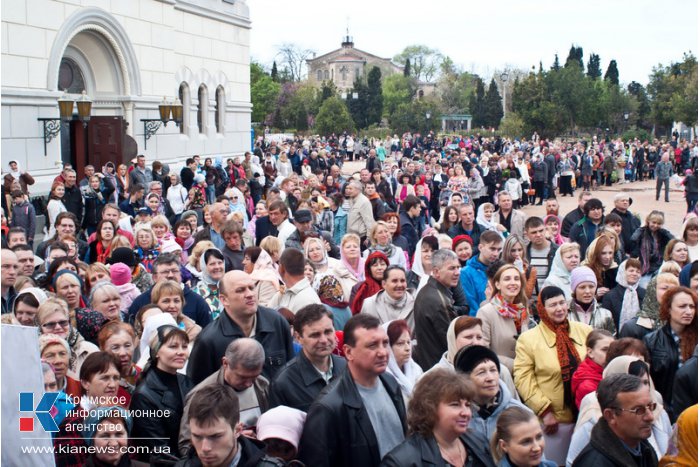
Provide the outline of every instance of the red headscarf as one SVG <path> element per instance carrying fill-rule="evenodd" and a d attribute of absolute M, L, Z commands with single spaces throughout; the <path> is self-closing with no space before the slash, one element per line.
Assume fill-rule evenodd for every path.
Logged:
<path fill-rule="evenodd" d="M 381 284 L 372 277 L 370 266 L 375 258 L 381 258 L 389 267 L 389 261 L 386 255 L 378 250 L 369 255 L 365 261 L 365 280 L 360 283 L 356 293 L 351 303 L 350 308 L 353 315 L 360 313 L 365 299 L 378 293 L 382 288 Z"/>

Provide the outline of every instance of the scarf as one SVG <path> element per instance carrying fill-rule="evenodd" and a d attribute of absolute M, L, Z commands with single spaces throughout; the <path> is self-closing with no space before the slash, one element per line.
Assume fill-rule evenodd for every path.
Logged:
<path fill-rule="evenodd" d="M 414 386 L 423 373 L 422 369 L 411 357 L 403 366 L 403 368 L 399 366 L 392 352 L 389 352 L 389 361 L 387 367 L 386 372 L 394 377 L 399 385 L 405 400 L 407 400 L 412 393 Z M 383 329 L 387 331 L 389 326 L 392 321 L 382 324 Z"/>
<path fill-rule="evenodd" d="M 109 247 L 104 247 L 101 241 L 96 243 L 97 261 L 98 262 L 103 264 L 107 264 L 107 260 L 111 253 L 111 248 Z"/>
<path fill-rule="evenodd" d="M 306 258 L 311 262 L 316 270 L 324 270 L 328 264 L 328 255 L 322 240 L 315 238 L 309 238 L 305 243 L 304 253 Z M 310 258 L 309 254 L 309 250 L 312 244 L 318 243 L 323 253 L 323 258 L 321 261 L 315 262 Z"/>
<path fill-rule="evenodd" d="M 483 204 L 479 207 L 477 215 L 476 222 L 487 230 L 491 230 L 497 232 L 499 232 L 497 228 L 498 224 L 492 220 L 490 221 L 485 218 L 484 207 Z"/>
<path fill-rule="evenodd" d="M 353 276 L 360 282 L 365 280 L 364 269 L 364 261 L 360 256 L 357 260 L 357 267 L 353 267 L 348 261 L 344 254 L 343 255 L 341 251 L 341 263 L 345 266 L 352 276 Z"/>
<path fill-rule="evenodd" d="M 557 357 L 560 365 L 562 380 L 564 384 L 564 401 L 574 411 L 576 407 L 573 402 L 571 386 L 571 378 L 577 367 L 580 362 L 580 357 L 574 343 L 569 336 L 569 332 L 570 328 L 568 318 L 561 323 L 555 324 L 547 314 L 541 295 L 538 298 L 537 309 L 542 324 L 555 333 Z"/>
<path fill-rule="evenodd" d="M 360 313 L 363 304 L 366 298 L 373 296 L 379 292 L 382 288 L 381 284 L 371 276 L 371 265 L 376 258 L 383 260 L 388 268 L 389 260 L 381 251 L 375 251 L 368 256 L 364 264 L 365 280 L 360 283 L 354 296 L 351 302 L 350 308 L 353 315 Z"/>
<path fill-rule="evenodd" d="M 320 280 L 318 287 L 318 295 L 321 302 L 326 305 L 336 308 L 346 308 L 349 304 L 343 300 L 344 296 L 342 285 L 340 283 L 333 275 L 325 275 Z"/>
<path fill-rule="evenodd" d="M 673 431 L 672 440 L 670 444 L 668 453 L 659 461 L 659 467 L 675 466 L 684 467 L 698 466 L 698 444 L 697 440 L 698 426 L 698 405 L 695 404 L 684 411 L 678 419 Z"/>
<path fill-rule="evenodd" d="M 656 297 L 657 277 L 653 277 L 647 285 L 645 296 L 637 316 L 641 318 L 647 318 L 652 320 L 654 324 L 654 329 L 658 328 L 660 323 L 660 304 Z"/>
<path fill-rule="evenodd" d="M 370 252 L 371 253 L 376 252 L 380 252 L 384 254 L 387 258 L 391 258 L 394 254 L 396 249 L 394 245 L 391 242 L 384 246 L 378 244 L 378 243 L 369 248 Z"/>
<path fill-rule="evenodd" d="M 636 317 L 640 310 L 639 299 L 637 294 L 638 282 L 631 286 L 627 281 L 625 275 L 625 271 L 626 261 L 624 261 L 618 269 L 616 280 L 619 285 L 625 289 L 620 315 L 619 322 L 620 327 L 628 321 Z"/>
<path fill-rule="evenodd" d="M 527 329 L 528 319 L 527 307 L 522 304 L 510 303 L 505 300 L 501 294 L 497 294 L 492 298 L 491 302 L 496 308 L 499 315 L 506 319 L 513 319 L 518 335 L 522 333 L 522 328 L 524 325 Z"/>
<path fill-rule="evenodd" d="M 201 256 L 199 264 L 200 270 L 202 274 L 201 277 L 201 281 L 208 285 L 212 291 L 216 290 L 218 296 L 218 287 L 219 281 L 215 280 L 209 275 L 207 271 L 207 267 L 205 259 L 207 251 L 212 250 L 219 250 L 215 248 L 211 248 L 206 250 Z"/>

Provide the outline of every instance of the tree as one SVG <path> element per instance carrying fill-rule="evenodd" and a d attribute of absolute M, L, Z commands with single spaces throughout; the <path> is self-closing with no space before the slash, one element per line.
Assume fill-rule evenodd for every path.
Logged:
<path fill-rule="evenodd" d="M 382 80 L 383 112 L 384 116 L 388 117 L 395 112 L 399 105 L 411 102 L 415 92 L 414 80 L 410 77 L 406 77 L 400 74 L 395 74 L 389 76 Z"/>
<path fill-rule="evenodd" d="M 594 80 L 600 78 L 602 75 L 602 71 L 600 65 L 600 56 L 596 54 L 590 54 L 589 59 L 587 66 L 587 76 Z"/>
<path fill-rule="evenodd" d="M 276 61 L 273 61 L 273 63 L 270 76 L 271 76 L 272 80 L 276 82 L 280 82 L 279 81 L 277 66 Z"/>
<path fill-rule="evenodd" d="M 570 49 L 569 54 L 565 63 L 565 67 L 575 66 L 574 65 L 578 66 L 582 72 L 584 68 L 583 57 L 583 51 L 581 47 L 575 47 L 573 44 Z"/>
<path fill-rule="evenodd" d="M 305 77 L 306 61 L 314 52 L 309 49 L 302 49 L 296 45 L 291 43 L 284 43 L 279 47 L 277 55 L 281 57 L 281 62 L 285 67 L 285 69 L 289 74 L 290 81 L 299 82 Z"/>
<path fill-rule="evenodd" d="M 276 101 L 280 92 L 280 85 L 273 81 L 271 77 L 267 75 L 261 65 L 251 61 L 250 71 L 251 75 L 251 102 L 253 106 L 251 118 L 253 122 L 260 122 L 271 123 L 269 117 L 274 111 Z"/>
<path fill-rule="evenodd" d="M 447 113 L 468 113 L 470 108 L 470 96 L 474 93 L 475 85 L 475 76 L 468 72 L 458 72 L 450 73 L 444 72 L 441 76 L 437 83 L 437 89 L 442 108 Z"/>
<path fill-rule="evenodd" d="M 619 74 L 617 66 L 616 60 L 611 60 L 604 76 L 605 80 L 610 82 L 615 85 L 619 85 Z"/>
<path fill-rule="evenodd" d="M 436 129 L 439 123 L 439 103 L 430 97 L 422 99 L 401 103 L 393 113 L 389 116 L 389 123 L 394 132 L 399 134 L 407 131 L 425 133 Z M 430 118 L 426 118 L 429 114 Z"/>
<path fill-rule="evenodd" d="M 320 93 L 319 94 L 319 108 L 325 100 L 329 98 L 337 95 L 337 89 L 333 81 L 323 81 Z"/>
<path fill-rule="evenodd" d="M 489 85 L 489 87 L 484 100 L 484 120 L 487 127 L 498 127 L 503 116 L 502 99 L 496 84 L 495 79 L 492 79 Z"/>
<path fill-rule="evenodd" d="M 653 68 L 648 87 L 648 93 L 651 98 L 652 115 L 654 123 L 666 127 L 670 127 L 674 121 L 681 121 L 688 125 L 693 125 L 697 124 L 698 95 L 697 91 L 698 83 L 698 65 L 696 57 L 691 53 L 684 53 L 682 62 L 675 62 L 666 67 L 659 65 Z"/>
<path fill-rule="evenodd" d="M 558 71 L 561 67 L 559 61 L 559 59 L 558 54 L 555 54 L 555 60 L 551 68 L 551 70 Z M 540 61 L 540 70 L 542 70 L 542 64 Z"/>
<path fill-rule="evenodd" d="M 367 103 L 368 107 L 367 112 L 367 124 L 370 125 L 381 122 L 383 107 L 383 101 L 381 77 L 381 71 L 378 67 L 374 66 L 370 71 L 367 77 L 367 87 L 368 99 Z"/>
<path fill-rule="evenodd" d="M 479 127 L 485 126 L 487 117 L 485 110 L 485 89 L 483 80 L 477 76 L 475 86 L 475 91 L 470 100 L 470 112 L 472 116 L 474 126 Z"/>
<path fill-rule="evenodd" d="M 347 106 L 355 124 L 358 129 L 365 128 L 369 125 L 368 110 L 369 103 L 368 88 L 367 86 L 359 76 L 354 82 L 352 90 L 348 91 Z M 352 97 L 356 92 L 357 98 Z"/>
<path fill-rule="evenodd" d="M 439 70 L 439 65 L 442 60 L 442 55 L 438 50 L 430 48 L 424 45 L 412 45 L 406 47 L 402 52 L 394 57 L 394 62 L 401 63 L 408 60 L 410 64 L 410 71 L 412 76 L 419 80 L 426 82 L 431 82 L 436 76 Z"/>
<path fill-rule="evenodd" d="M 410 77 L 411 73 L 411 69 L 410 60 L 411 59 L 407 58 L 406 59 L 403 71 L 403 75 L 406 77 Z"/>
<path fill-rule="evenodd" d="M 509 137 L 514 138 L 520 138 L 525 136 L 525 124 L 521 117 L 513 112 L 509 112 L 502 120 L 499 129 L 501 133 Z"/>
<path fill-rule="evenodd" d="M 645 87 L 636 81 L 632 81 L 627 88 L 629 95 L 637 101 L 638 107 L 637 113 L 633 117 L 631 124 L 635 126 L 649 130 L 652 128 L 653 124 L 651 121 L 651 103 Z"/>
<path fill-rule="evenodd" d="M 339 134 L 345 131 L 350 132 L 355 130 L 352 118 L 345 103 L 335 95 L 326 99 L 321 106 L 315 121 L 314 129 L 317 133 L 322 135 Z"/>

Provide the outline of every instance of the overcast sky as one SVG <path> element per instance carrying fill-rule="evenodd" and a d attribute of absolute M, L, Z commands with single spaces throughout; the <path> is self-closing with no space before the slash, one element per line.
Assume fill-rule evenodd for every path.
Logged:
<path fill-rule="evenodd" d="M 547 69 L 553 62 L 555 53 L 559 54 L 562 66 L 572 43 L 583 48 L 585 64 L 591 52 L 600 55 L 602 72 L 606 70 L 610 59 L 617 60 L 621 83 L 636 81 L 646 85 L 653 66 L 682 60 L 683 51 L 692 51 L 697 57 L 698 33 L 698 0 L 578 0 L 494 0 L 490 1 L 456 0 L 406 1 L 372 0 L 339 1 L 335 0 L 248 0 L 252 21 L 251 58 L 270 67 L 281 43 L 293 43 L 321 55 L 340 47 L 348 20 L 356 48 L 388 59 L 399 53 L 408 45 L 421 44 L 434 48 L 447 55 L 461 68 L 488 78 L 497 70 L 507 66 L 528 70 L 541 62 Z"/>

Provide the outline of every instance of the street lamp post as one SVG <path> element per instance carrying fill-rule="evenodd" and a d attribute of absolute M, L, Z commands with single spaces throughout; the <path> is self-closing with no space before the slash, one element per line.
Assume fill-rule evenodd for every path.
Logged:
<path fill-rule="evenodd" d="M 60 132 L 61 126 L 70 122 L 73 116 L 73 111 L 74 105 L 77 105 L 78 115 L 79 119 L 86 128 L 90 119 L 92 101 L 83 89 L 80 99 L 74 100 L 65 90 L 63 95 L 58 100 L 59 112 L 60 118 L 37 118 L 43 125 L 43 136 L 45 155 L 47 157 L 47 146 Z"/>
<path fill-rule="evenodd" d="M 628 120 L 630 115 L 628 111 L 625 111 L 623 115 L 625 123 L 624 130 L 623 134 L 625 132 L 626 132 Z"/>
<path fill-rule="evenodd" d="M 506 112 L 506 101 L 507 83 L 509 76 L 508 72 L 504 71 L 500 76 L 500 78 L 503 83 L 503 115 L 505 118 Z"/>

